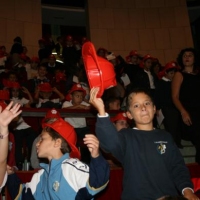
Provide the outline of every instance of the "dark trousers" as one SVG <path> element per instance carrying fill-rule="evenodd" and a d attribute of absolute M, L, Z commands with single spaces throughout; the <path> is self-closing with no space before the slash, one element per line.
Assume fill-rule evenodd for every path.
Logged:
<path fill-rule="evenodd" d="M 197 109 L 187 109 L 187 110 L 189 113 L 192 121 L 192 125 L 190 126 L 188 126 L 183 123 L 182 124 L 183 131 L 186 138 L 192 142 L 196 149 L 196 157 L 195 155 L 196 162 L 200 164 L 200 108 L 195 108 Z"/>
<path fill-rule="evenodd" d="M 15 139 L 15 158 L 17 166 L 18 164 L 23 162 L 26 155 L 28 161 L 30 161 L 30 158 L 32 146 L 34 140 L 37 136 L 37 134 L 30 126 L 30 128 L 18 130 L 13 130 L 13 134 Z M 24 149 L 24 147 L 25 145 L 26 149 Z"/>
<path fill-rule="evenodd" d="M 182 121 L 181 116 L 179 112 L 176 108 L 172 107 L 163 107 L 162 110 L 162 112 L 165 118 L 164 117 L 163 123 L 166 131 L 168 131 L 172 136 L 176 144 L 179 145 L 181 144 L 181 119 Z"/>

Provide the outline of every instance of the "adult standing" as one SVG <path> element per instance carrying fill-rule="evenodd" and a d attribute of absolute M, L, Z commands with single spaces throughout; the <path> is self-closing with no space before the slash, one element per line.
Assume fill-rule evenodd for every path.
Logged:
<path fill-rule="evenodd" d="M 200 163 L 200 122 L 199 124 L 200 118 L 200 93 L 197 91 L 200 87 L 200 74 L 198 69 L 197 60 L 195 49 L 191 48 L 186 48 L 181 50 L 178 56 L 177 61 L 182 70 L 176 72 L 174 77 L 172 81 L 172 98 L 175 105 L 180 112 L 183 122 L 183 130 L 185 134 L 186 139 L 190 140 L 194 145 L 196 149 L 196 162 Z"/>

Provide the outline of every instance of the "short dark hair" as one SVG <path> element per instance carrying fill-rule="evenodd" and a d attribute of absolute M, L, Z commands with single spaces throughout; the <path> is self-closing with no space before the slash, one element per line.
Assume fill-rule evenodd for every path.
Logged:
<path fill-rule="evenodd" d="M 126 101 L 126 111 L 129 111 L 132 98 L 131 95 L 134 94 L 143 93 L 147 95 L 148 97 L 149 95 L 149 97 L 153 103 L 154 105 L 154 101 L 150 90 L 145 88 L 134 88 L 131 90 L 130 91 L 127 96 Z"/>
<path fill-rule="evenodd" d="M 52 140 L 61 139 L 62 141 L 61 147 L 60 149 L 63 154 L 68 153 L 72 152 L 71 151 L 71 148 L 70 147 L 66 141 L 60 134 L 50 127 L 47 126 L 43 128 L 42 132 L 44 132 L 44 131 L 48 133 L 52 138 Z M 51 123 L 51 119 L 49 119 L 47 123 Z"/>
<path fill-rule="evenodd" d="M 194 55 L 194 71 L 197 69 L 198 65 L 197 53 L 195 49 L 191 47 L 187 48 L 182 49 L 178 55 L 177 60 L 178 65 L 181 67 L 181 70 L 185 69 L 184 68 L 184 66 L 182 58 L 185 52 L 192 52 Z"/>
<path fill-rule="evenodd" d="M 106 99 L 105 102 L 105 109 L 109 109 L 110 105 L 110 103 L 112 103 L 116 101 L 119 101 L 121 104 L 121 100 L 120 97 L 110 97 Z"/>

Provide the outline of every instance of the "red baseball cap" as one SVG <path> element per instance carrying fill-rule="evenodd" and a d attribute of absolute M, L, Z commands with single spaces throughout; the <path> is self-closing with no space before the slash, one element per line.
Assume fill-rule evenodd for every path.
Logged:
<path fill-rule="evenodd" d="M 113 65 L 107 60 L 101 57 L 97 56 L 96 51 L 93 44 L 90 42 L 85 42 L 82 48 L 82 55 L 86 72 L 88 79 L 90 87 L 91 88 L 95 87 L 99 87 L 100 89 L 97 95 L 97 97 L 101 97 L 103 94 L 104 90 L 114 86 L 116 86 L 116 77 Z"/>
<path fill-rule="evenodd" d="M 57 120 L 51 123 L 45 123 L 44 122 L 43 127 L 50 127 L 58 133 L 63 137 L 70 147 L 71 148 L 70 157 L 76 158 L 80 159 L 80 153 L 77 147 L 76 146 L 77 138 L 76 133 L 73 127 L 69 123 L 65 121 L 61 118 L 58 118 Z"/>

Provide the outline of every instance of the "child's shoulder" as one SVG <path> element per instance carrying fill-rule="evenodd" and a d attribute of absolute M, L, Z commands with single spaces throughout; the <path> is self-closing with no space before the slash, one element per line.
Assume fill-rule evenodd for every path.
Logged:
<path fill-rule="evenodd" d="M 77 159 L 73 158 L 69 158 L 71 159 L 67 159 L 62 162 L 63 167 L 66 168 L 76 168 L 74 169 L 86 172 L 90 173 L 89 172 L 89 166 L 86 164 Z"/>

